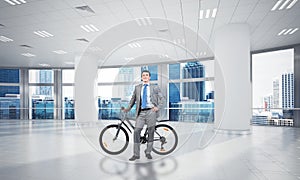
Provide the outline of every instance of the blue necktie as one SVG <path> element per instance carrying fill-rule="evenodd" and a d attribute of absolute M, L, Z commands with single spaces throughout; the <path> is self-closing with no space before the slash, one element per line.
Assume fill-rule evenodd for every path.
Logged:
<path fill-rule="evenodd" d="M 148 84 L 144 84 L 143 94 L 142 101 L 142 109 L 146 108 L 147 106 L 147 88 Z"/>

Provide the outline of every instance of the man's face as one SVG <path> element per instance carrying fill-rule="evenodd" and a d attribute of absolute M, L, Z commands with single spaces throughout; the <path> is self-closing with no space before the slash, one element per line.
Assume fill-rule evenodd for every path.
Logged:
<path fill-rule="evenodd" d="M 143 72 L 142 75 L 142 79 L 144 83 L 148 83 L 150 81 L 150 77 L 148 72 Z"/>

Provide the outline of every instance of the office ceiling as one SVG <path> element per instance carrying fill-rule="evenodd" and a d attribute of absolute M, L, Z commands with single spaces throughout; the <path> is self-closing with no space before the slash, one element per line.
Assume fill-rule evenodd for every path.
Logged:
<path fill-rule="evenodd" d="M 245 23 L 249 24 L 251 36 L 251 51 L 287 46 L 300 43 L 300 20 L 300 3 L 295 0 L 171 0 L 0 0 L 0 67 L 74 67 L 74 60 L 84 54 L 89 54 L 99 58 L 99 66 L 116 66 L 130 64 L 149 64 L 159 62 L 172 62 L 197 58 L 201 59 L 213 56 L 212 46 L 215 31 L 222 26 L 233 23 Z M 279 5 L 275 10 L 271 10 L 275 4 Z"/>

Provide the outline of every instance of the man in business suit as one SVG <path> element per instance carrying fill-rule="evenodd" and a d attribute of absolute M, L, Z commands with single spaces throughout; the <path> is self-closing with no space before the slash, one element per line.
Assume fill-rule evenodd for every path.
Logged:
<path fill-rule="evenodd" d="M 133 161 L 140 158 L 140 133 L 143 128 L 144 124 L 147 124 L 148 130 L 148 140 L 147 147 L 145 151 L 145 154 L 148 159 L 152 159 L 151 153 L 153 145 L 153 141 L 156 121 L 159 116 L 159 111 L 162 107 L 164 98 L 159 87 L 156 85 L 150 84 L 150 79 L 151 75 L 148 70 L 142 70 L 141 76 L 143 83 L 135 86 L 133 94 L 128 106 L 124 111 L 128 112 L 136 103 L 136 120 L 134 132 L 134 155 L 128 160 Z"/>

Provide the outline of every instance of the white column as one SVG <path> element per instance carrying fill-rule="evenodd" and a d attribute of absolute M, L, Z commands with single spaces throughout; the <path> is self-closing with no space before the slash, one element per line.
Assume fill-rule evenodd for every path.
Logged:
<path fill-rule="evenodd" d="M 96 58 L 92 56 L 87 56 L 83 55 L 85 56 L 75 58 L 75 119 L 78 121 L 97 121 L 98 119 L 98 114 L 97 99 L 98 101 L 97 92 L 97 73 L 98 65 L 97 58 Z"/>
<path fill-rule="evenodd" d="M 215 49 L 215 129 L 218 131 L 227 131 L 231 133 L 239 133 L 246 134 L 250 132 L 251 107 L 251 94 L 250 71 L 250 36 L 248 24 L 230 24 L 221 28 L 216 31 L 214 45 Z"/>

